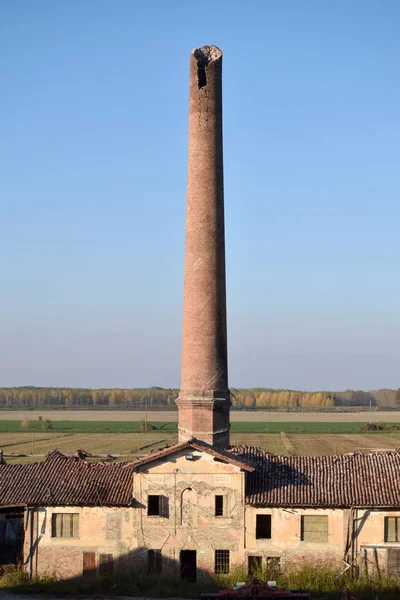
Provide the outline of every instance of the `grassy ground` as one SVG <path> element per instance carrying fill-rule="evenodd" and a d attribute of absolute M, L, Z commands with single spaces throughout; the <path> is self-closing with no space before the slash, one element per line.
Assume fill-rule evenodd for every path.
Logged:
<path fill-rule="evenodd" d="M 56 430 L 50 433 L 44 432 L 35 433 L 11 432 L 0 434 L 0 447 L 4 452 L 7 462 L 27 462 L 40 459 L 54 448 L 65 454 L 73 454 L 78 449 L 82 449 L 92 454 L 105 456 L 109 454 L 121 455 L 117 460 L 129 460 L 136 456 L 177 442 L 177 432 L 159 431 L 144 433 L 117 433 L 113 435 L 104 435 L 104 433 L 69 433 Z M 400 445 L 400 433 L 356 433 L 328 434 L 315 433 L 309 435 L 284 432 L 280 433 L 232 433 L 230 442 L 234 445 L 254 445 L 274 454 L 283 455 L 330 455 L 357 451 L 366 452 L 371 450 L 394 449 Z M 11 453 L 26 455 L 22 457 L 10 457 Z"/>

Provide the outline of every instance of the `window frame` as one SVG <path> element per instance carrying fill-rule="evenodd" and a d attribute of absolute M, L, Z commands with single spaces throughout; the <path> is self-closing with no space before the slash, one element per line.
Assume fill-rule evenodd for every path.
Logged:
<path fill-rule="evenodd" d="M 301 515 L 300 530 L 300 541 L 307 543 L 319 543 L 323 544 L 328 543 L 329 539 L 329 519 L 328 515 Z M 306 539 L 304 535 L 314 531 L 305 528 L 305 521 L 308 519 L 317 519 L 325 520 L 322 522 L 326 523 L 326 539 L 318 539 L 314 540 Z M 318 534 L 318 529 L 314 532 Z"/>
<path fill-rule="evenodd" d="M 400 516 L 384 516 L 384 543 L 400 543 Z M 394 539 L 389 539 L 389 524 L 390 520 L 394 520 Z"/>
<path fill-rule="evenodd" d="M 80 539 L 80 513 L 76 513 L 52 512 L 51 527 L 51 537 L 54 539 Z M 70 535 L 64 535 L 64 530 L 67 520 L 71 521 L 66 525 L 70 530 Z M 57 535 L 57 530 L 59 526 L 57 526 L 57 519 L 61 519 L 60 535 Z"/>

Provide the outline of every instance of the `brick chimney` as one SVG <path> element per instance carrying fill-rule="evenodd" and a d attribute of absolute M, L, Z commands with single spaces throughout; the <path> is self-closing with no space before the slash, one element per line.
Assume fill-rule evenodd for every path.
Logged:
<path fill-rule="evenodd" d="M 179 441 L 186 441 L 192 437 L 220 448 L 229 448 L 229 413 L 231 402 L 228 387 L 227 354 L 225 262 L 222 117 L 222 52 L 216 46 L 204 46 L 192 51 L 190 58 L 189 131 L 185 264 L 182 362 L 180 395 L 177 401 L 179 412 Z"/>

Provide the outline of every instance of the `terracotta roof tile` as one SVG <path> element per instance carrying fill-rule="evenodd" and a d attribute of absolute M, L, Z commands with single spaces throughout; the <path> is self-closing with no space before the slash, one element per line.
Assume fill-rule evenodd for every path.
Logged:
<path fill-rule="evenodd" d="M 324 456 L 275 456 L 254 447 L 237 446 L 229 450 L 236 456 L 251 461 L 256 468 L 255 472 L 248 475 L 246 485 L 246 503 L 255 506 L 354 507 L 400 507 L 400 452 L 380 452 L 368 454 L 355 453 L 346 455 Z"/>
<path fill-rule="evenodd" d="M 61 506 L 73 505 L 92 506 L 96 505 L 117 506 L 128 506 L 132 498 L 132 478 L 130 472 L 123 469 L 123 463 L 89 463 L 81 459 L 68 457 L 54 451 L 41 463 L 10 465 L 0 465 L 0 505 L 17 504 L 24 504 L 32 506 L 46 505 Z"/>

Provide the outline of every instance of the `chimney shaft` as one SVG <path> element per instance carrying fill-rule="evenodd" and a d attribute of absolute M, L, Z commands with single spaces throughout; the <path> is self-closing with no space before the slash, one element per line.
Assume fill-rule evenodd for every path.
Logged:
<path fill-rule="evenodd" d="M 229 447 L 229 422 L 230 394 L 228 389 L 226 313 L 223 166 L 222 117 L 222 52 L 214 46 L 204 46 L 191 52 L 190 61 L 189 135 L 186 230 L 184 301 L 182 363 L 180 396 L 177 401 L 179 409 L 179 440 L 184 441 L 192 437 L 222 448 Z"/>

